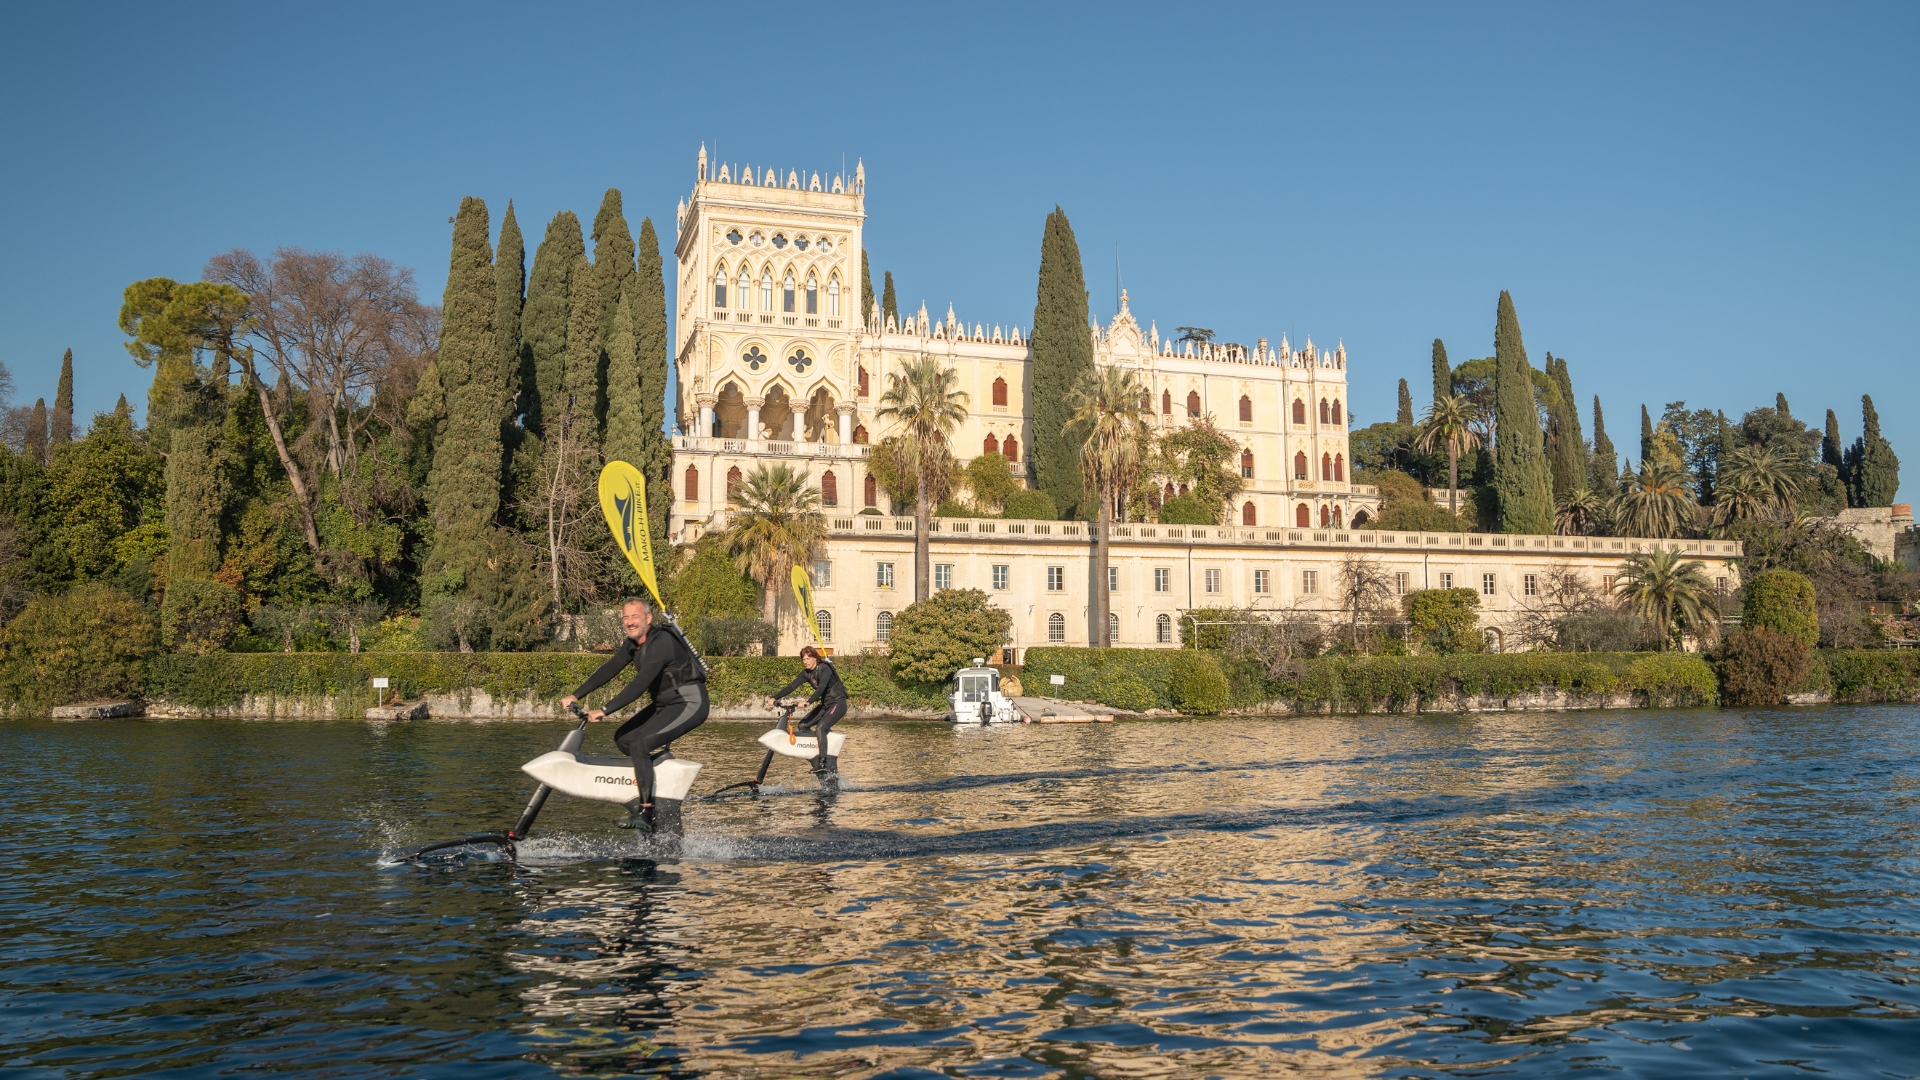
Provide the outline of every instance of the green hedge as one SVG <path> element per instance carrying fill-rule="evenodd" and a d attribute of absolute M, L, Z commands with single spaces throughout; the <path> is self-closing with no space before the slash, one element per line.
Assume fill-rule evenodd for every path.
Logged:
<path fill-rule="evenodd" d="M 1821 650 L 1816 652 L 1813 670 L 1808 679 L 1808 689 L 1830 689 L 1834 701 L 1859 703 L 1882 702 L 1906 702 L 1920 700 L 1920 650 Z"/>
<path fill-rule="evenodd" d="M 412 700 L 423 694 L 483 690 L 495 699 L 516 699 L 530 693 L 541 699 L 558 699 L 586 678 L 607 657 L 589 653 L 412 653 L 220 653 L 201 656 L 165 654 L 154 657 L 148 668 L 146 697 L 199 708 L 236 705 L 247 695 L 335 696 L 337 715 L 358 717 L 375 702 L 371 679 L 386 676 L 400 699 Z M 835 661 L 855 703 L 904 708 L 944 708 L 943 688 L 905 686 L 891 677 L 885 657 L 845 657 Z M 717 705 L 735 704 L 780 688 L 801 669 L 798 657 L 729 657 L 711 659 L 710 689 Z M 618 679 L 589 700 L 603 700 L 624 683 Z"/>

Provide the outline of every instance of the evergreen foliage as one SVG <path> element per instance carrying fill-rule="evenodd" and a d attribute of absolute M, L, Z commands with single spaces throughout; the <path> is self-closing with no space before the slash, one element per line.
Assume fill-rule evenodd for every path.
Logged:
<path fill-rule="evenodd" d="M 1437 401 L 1453 394 L 1452 371 L 1442 339 L 1435 338 L 1432 347 L 1432 400 Z"/>
<path fill-rule="evenodd" d="M 1067 518 L 1077 517 L 1083 493 L 1078 447 L 1065 431 L 1073 411 L 1067 402 L 1070 391 L 1093 366 L 1088 301 L 1079 250 L 1068 218 L 1057 205 L 1046 221 L 1041 250 L 1036 303 L 1030 345 L 1032 358 L 1033 451 L 1030 456 L 1039 489 L 1048 493 Z"/>
<path fill-rule="evenodd" d="M 163 461 L 133 425 L 131 410 L 123 403 L 113 413 L 97 414 L 88 433 L 46 470 L 45 506 L 58 509 L 44 538 L 45 550 L 40 556 L 49 583 L 102 580 L 132 560 L 163 553 L 166 545 L 164 516 L 165 486 Z M 159 551 L 147 547 L 157 539 Z"/>
<path fill-rule="evenodd" d="M 1890 505 L 1899 492 L 1898 459 L 1889 443 L 1882 437 L 1877 413 L 1870 396 L 1862 395 L 1863 434 L 1846 452 L 1844 472 L 1851 506 L 1876 508 Z"/>
<path fill-rule="evenodd" d="M 570 417 L 574 433 L 584 444 L 599 445 L 601 438 L 598 410 L 604 352 L 600 329 L 603 323 L 599 293 L 592 280 L 592 268 L 584 254 L 576 258 L 573 281 L 580 286 L 572 290 L 562 380 L 554 414 Z"/>
<path fill-rule="evenodd" d="M 147 664 L 158 648 L 157 628 L 152 615 L 138 599 L 110 585 L 90 583 L 63 594 L 32 598 L 0 635 L 0 698 L 36 711 L 79 701 L 138 697 L 144 689 Z"/>
<path fill-rule="evenodd" d="M 884 287 L 882 301 L 882 310 L 883 326 L 889 323 L 898 326 L 898 311 L 894 284 L 890 271 L 886 271 L 884 275 Z"/>
<path fill-rule="evenodd" d="M 1832 466 L 1837 470 L 1844 470 L 1843 449 L 1837 418 L 1833 409 L 1827 409 L 1825 425 L 1821 446 L 1821 462 Z"/>
<path fill-rule="evenodd" d="M 1597 393 L 1593 399 L 1593 415 L 1594 433 L 1591 453 L 1588 463 L 1588 485 L 1593 492 L 1606 500 L 1619 495 L 1619 484 L 1617 456 L 1613 445 L 1605 430 L 1601 403 Z"/>
<path fill-rule="evenodd" d="M 1486 645 L 1478 630 L 1478 593 L 1467 588 L 1417 590 L 1408 594 L 1405 601 L 1410 633 L 1417 636 L 1423 648 L 1444 654 L 1481 652 Z"/>
<path fill-rule="evenodd" d="M 640 436 L 638 458 L 628 459 L 646 478 L 653 551 L 665 552 L 673 497 L 669 476 L 671 465 L 671 443 L 666 431 L 666 405 L 668 390 L 669 346 L 663 262 L 658 236 L 649 216 L 641 223 L 631 314 L 636 351 L 635 366 L 638 373 Z"/>
<path fill-rule="evenodd" d="M 1057 519 L 1061 516 L 1058 507 L 1046 492 L 1032 489 L 1021 489 L 1008 494 L 1003 503 L 1000 516 L 1007 519 L 1048 521 Z"/>
<path fill-rule="evenodd" d="M 1556 501 L 1564 500 L 1587 487 L 1587 461 L 1586 449 L 1571 385 L 1568 364 L 1564 358 L 1557 359 L 1547 354 L 1548 374 L 1558 392 L 1549 405 L 1548 432 L 1548 451 Z"/>
<path fill-rule="evenodd" d="M 1405 378 L 1399 379 L 1396 418 L 1396 423 L 1404 425 L 1412 425 L 1414 421 L 1413 409 L 1408 384 Z"/>
<path fill-rule="evenodd" d="M 1768 628 L 1744 626 L 1727 636 L 1714 658 L 1723 703 L 1735 706 L 1768 706 L 1785 704 L 1789 693 L 1805 682 L 1813 666 L 1812 646 L 1804 641 Z"/>
<path fill-rule="evenodd" d="M 503 466 L 518 446 L 521 387 L 522 350 L 521 329 L 526 275 L 524 240 L 510 200 L 502 222 L 494 266 L 495 301 L 493 329 L 497 368 L 494 380 L 500 401 Z M 511 482 L 510 472 L 503 472 L 503 483 Z"/>
<path fill-rule="evenodd" d="M 946 684 L 961 667 L 970 666 L 974 659 L 991 657 L 1010 638 L 1011 614 L 1004 608 L 994 605 L 980 589 L 944 589 L 916 602 L 896 614 L 888 645 L 891 671 L 904 681 L 925 684 Z"/>
<path fill-rule="evenodd" d="M 1516 312 L 1509 293 L 1502 290 L 1497 309 L 1496 332 L 1494 487 L 1498 503 L 1499 530 L 1508 533 L 1547 534 L 1553 529 L 1553 479 L 1546 459 L 1534 390 L 1532 370 L 1525 351 Z"/>
<path fill-rule="evenodd" d="M 1820 640 L 1816 590 L 1812 580 L 1804 575 L 1788 569 L 1770 569 L 1754 574 L 1743 586 L 1742 626 L 1747 629 L 1767 629 L 1801 642 L 1809 649 Z"/>
<path fill-rule="evenodd" d="M 621 192 L 609 187 L 595 219 L 592 236 L 594 243 L 592 275 L 598 295 L 599 324 L 597 328 L 597 338 L 602 347 L 595 378 L 593 414 L 603 431 L 607 406 L 607 383 L 610 358 L 606 345 L 611 339 L 622 293 L 636 271 L 634 242 L 623 213 Z"/>
<path fill-rule="evenodd" d="M 73 413 L 73 358 L 71 349 L 67 349 L 64 354 L 57 387 L 56 400 L 51 418 L 50 453 L 70 443 L 74 434 Z"/>
<path fill-rule="evenodd" d="M 522 406 L 526 430 L 536 434 L 544 433 L 547 412 L 564 412 L 561 397 L 565 383 L 568 323 L 572 306 L 573 277 L 586 251 L 579 221 L 571 211 L 561 211 L 551 220 L 536 253 L 528 283 L 521 333 L 524 345 L 522 355 Z"/>
<path fill-rule="evenodd" d="M 1655 442 L 1655 431 L 1647 406 L 1643 403 L 1641 407 L 1641 422 L 1639 460 L 1643 462 L 1651 461 L 1656 457 Z M 1632 463 L 1622 463 L 1629 466 Z"/>
<path fill-rule="evenodd" d="M 859 313 L 862 324 L 871 317 L 875 301 L 875 296 L 866 249 L 862 246 L 861 255 L 861 305 Z M 879 327 L 867 327 L 871 331 L 877 331 Z"/>
<path fill-rule="evenodd" d="M 43 398 L 38 398 L 29 413 L 28 426 L 23 439 L 23 451 L 36 463 L 43 465 L 48 464 L 49 454 L 48 412 Z"/>
<path fill-rule="evenodd" d="M 194 383 L 175 398 L 177 408 L 165 470 L 169 589 L 183 580 L 210 580 L 221 567 L 221 525 L 226 502 L 222 447 L 226 407 L 225 396 L 218 387 Z"/>
<path fill-rule="evenodd" d="M 736 567 L 719 534 L 710 534 L 698 540 L 690 555 L 684 555 L 676 569 L 662 581 L 666 602 L 680 620 L 689 623 L 702 618 L 757 618 L 760 597 L 758 584 Z"/>

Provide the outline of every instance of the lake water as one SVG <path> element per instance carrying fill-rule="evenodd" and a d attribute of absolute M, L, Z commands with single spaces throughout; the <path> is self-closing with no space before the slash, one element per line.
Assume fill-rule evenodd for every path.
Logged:
<path fill-rule="evenodd" d="M 926 724 L 846 724 L 848 792 L 820 795 L 798 761 L 776 760 L 772 796 L 690 805 L 683 853 L 649 858 L 615 806 L 553 797 L 517 872 L 477 857 L 395 867 L 390 856 L 429 841 L 510 825 L 533 785 L 516 766 L 559 742 L 565 724 L 213 722 L 0 723 L 10 818 L 0 897 L 0 1076 L 25 1078 L 297 1072 L 317 1077 L 626 1075 L 971 1077 L 1909 1075 L 1920 1073 L 1919 710 L 1836 707 L 1777 712 L 1689 711 L 1139 723 L 962 731 Z M 713 722 L 675 747 L 706 766 L 697 793 L 752 774 L 759 727 Z"/>

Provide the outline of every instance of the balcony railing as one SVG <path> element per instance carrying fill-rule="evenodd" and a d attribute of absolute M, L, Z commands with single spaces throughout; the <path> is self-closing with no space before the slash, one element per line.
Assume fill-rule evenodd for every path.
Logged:
<path fill-rule="evenodd" d="M 835 444 L 789 441 L 770 441 L 691 436 L 674 436 L 674 448 L 679 451 L 720 453 L 758 456 L 850 460 L 863 459 L 869 456 L 872 448 L 867 444 Z"/>

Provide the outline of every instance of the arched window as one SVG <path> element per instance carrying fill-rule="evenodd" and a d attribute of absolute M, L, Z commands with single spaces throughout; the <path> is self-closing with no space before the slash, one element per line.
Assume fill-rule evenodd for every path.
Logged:
<path fill-rule="evenodd" d="M 1249 479 L 1253 478 L 1254 460 L 1251 450 L 1244 450 L 1241 456 L 1240 465 L 1240 471 L 1243 479 Z"/>
<path fill-rule="evenodd" d="M 1188 492 L 1188 485 L 1185 483 L 1181 483 L 1178 488 L 1178 494 L 1182 496 L 1186 495 Z"/>
<path fill-rule="evenodd" d="M 1255 506 L 1250 500 L 1243 505 L 1242 512 L 1242 524 L 1246 527 L 1252 527 L 1256 525 L 1256 511 Z"/>
<path fill-rule="evenodd" d="M 869 442 L 869 438 L 867 430 L 863 424 L 855 427 L 853 434 L 853 440 L 855 444 L 865 444 Z"/>
<path fill-rule="evenodd" d="M 1332 463 L 1330 455 L 1323 453 L 1321 465 L 1321 479 L 1324 481 L 1329 481 L 1333 479 L 1332 468 Z"/>
<path fill-rule="evenodd" d="M 830 276 L 828 287 L 828 317 L 840 317 L 840 284 L 836 273 Z"/>
<path fill-rule="evenodd" d="M 1367 511 L 1363 510 L 1358 512 L 1353 516 L 1351 524 L 1356 528 L 1362 527 L 1370 518 Z"/>
<path fill-rule="evenodd" d="M 1301 480 L 1309 479 L 1307 455 L 1302 451 L 1295 454 L 1294 466 L 1295 479 Z"/>
<path fill-rule="evenodd" d="M 1343 454 L 1336 454 L 1334 459 L 1333 474 L 1333 479 L 1340 482 L 1344 482 L 1344 459 Z"/>
<path fill-rule="evenodd" d="M 1002 454 L 1011 462 L 1019 462 L 1019 446 L 1015 436 L 1009 435 L 1002 444 Z"/>
<path fill-rule="evenodd" d="M 864 507 L 873 508 L 877 507 L 878 489 L 876 479 L 870 475 L 864 479 Z"/>
<path fill-rule="evenodd" d="M 837 478 L 833 471 L 828 471 L 823 474 L 820 485 L 821 500 L 823 507 L 837 507 Z"/>
<path fill-rule="evenodd" d="M 1065 639 L 1065 620 L 1063 615 L 1059 613 L 1053 613 L 1048 618 L 1047 640 L 1051 643 L 1063 643 Z"/>
<path fill-rule="evenodd" d="M 1336 505 L 1331 510 L 1331 523 L 1336 528 L 1341 526 L 1341 519 L 1342 515 L 1340 507 Z"/>
<path fill-rule="evenodd" d="M 1329 402 L 1325 399 L 1321 399 L 1319 406 L 1319 418 L 1322 425 L 1330 424 L 1329 407 Z"/>
<path fill-rule="evenodd" d="M 1005 408 L 1008 403 L 1007 383 L 1003 378 L 996 378 L 992 384 L 991 393 L 991 402 L 993 406 Z"/>
<path fill-rule="evenodd" d="M 761 281 L 761 299 L 760 308 L 764 311 L 773 311 L 773 279 L 770 266 L 763 270 Z"/>
<path fill-rule="evenodd" d="M 832 643 L 833 621 L 832 612 L 825 610 L 816 610 L 815 615 L 815 620 L 822 643 Z"/>
<path fill-rule="evenodd" d="M 1164 486 L 1164 498 L 1170 500 L 1176 497 L 1176 493 L 1173 484 L 1169 482 Z"/>
<path fill-rule="evenodd" d="M 989 433 L 984 439 L 982 453 L 989 455 L 996 455 L 1000 453 L 1000 448 L 998 440 L 993 434 Z"/>
<path fill-rule="evenodd" d="M 1150 391 L 1143 390 L 1140 408 L 1143 413 L 1150 413 L 1152 405 Z"/>
<path fill-rule="evenodd" d="M 877 641 L 883 643 L 889 641 L 893 623 L 893 613 L 882 610 L 876 617 L 875 633 Z"/>
<path fill-rule="evenodd" d="M 1108 615 L 1108 636 L 1110 644 L 1117 644 L 1120 639 L 1120 627 L 1119 616 L 1111 611 Z"/>
<path fill-rule="evenodd" d="M 1172 621 L 1169 615 L 1164 613 L 1157 616 L 1156 621 L 1156 643 L 1166 644 L 1172 642 Z"/>
<path fill-rule="evenodd" d="M 1328 505 L 1322 504 L 1320 508 L 1319 517 L 1320 519 L 1319 523 L 1322 528 L 1329 526 L 1330 517 Z"/>
<path fill-rule="evenodd" d="M 1253 406 L 1249 396 L 1243 395 L 1239 400 L 1239 420 L 1243 423 L 1251 423 L 1253 419 Z"/>
<path fill-rule="evenodd" d="M 1171 415 L 1172 405 L 1172 401 L 1170 391 L 1163 391 L 1162 400 L 1162 411 L 1164 415 Z"/>
<path fill-rule="evenodd" d="M 1160 508 L 1162 503 L 1162 499 L 1159 488 L 1155 487 L 1149 487 L 1149 504 L 1157 512 Z"/>
<path fill-rule="evenodd" d="M 739 271 L 736 293 L 736 302 L 739 309 L 743 311 L 751 307 L 751 278 L 749 268 L 743 263 Z"/>
<path fill-rule="evenodd" d="M 807 278 L 805 299 L 806 305 L 806 314 L 813 315 L 818 315 L 818 288 L 816 275 L 810 271 Z"/>
<path fill-rule="evenodd" d="M 1304 402 L 1297 398 L 1292 407 L 1292 422 L 1297 425 L 1304 425 L 1306 422 L 1306 408 Z"/>
<path fill-rule="evenodd" d="M 783 304 L 783 312 L 788 313 L 794 313 L 796 303 L 796 283 L 792 272 L 790 268 L 785 274 L 782 282 Z"/>
<path fill-rule="evenodd" d="M 1302 503 L 1297 505 L 1296 512 L 1296 526 L 1302 528 L 1309 527 L 1311 523 L 1310 518 L 1310 511 L 1307 504 Z"/>
<path fill-rule="evenodd" d="M 717 269 L 714 282 L 714 307 L 724 309 L 727 305 L 728 278 L 726 269 L 723 264 Z"/>
<path fill-rule="evenodd" d="M 867 372 L 863 365 L 857 368 L 857 392 L 859 396 L 869 396 L 870 392 L 869 387 L 869 378 Z"/>
<path fill-rule="evenodd" d="M 1338 424 L 1342 423 L 1342 413 L 1340 400 L 1336 399 L 1332 402 L 1331 409 L 1331 423 Z"/>
<path fill-rule="evenodd" d="M 726 479 L 726 491 L 729 502 L 735 500 L 738 495 L 742 480 L 742 475 L 739 467 L 735 466 L 729 469 Z"/>
<path fill-rule="evenodd" d="M 685 471 L 684 490 L 685 500 L 689 502 L 697 502 L 699 498 L 698 482 L 699 478 L 697 467 L 689 465 Z"/>
<path fill-rule="evenodd" d="M 1200 416 L 1201 405 L 1200 398 L 1196 391 L 1190 391 L 1186 400 L 1186 408 L 1188 417 L 1196 417 Z"/>

